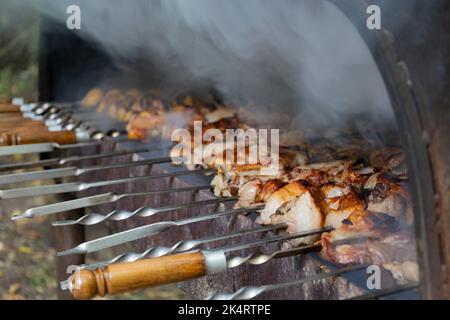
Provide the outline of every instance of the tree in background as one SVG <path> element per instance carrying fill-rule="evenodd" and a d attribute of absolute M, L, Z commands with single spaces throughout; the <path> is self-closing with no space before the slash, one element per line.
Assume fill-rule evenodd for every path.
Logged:
<path fill-rule="evenodd" d="M 39 18 L 36 12 L 24 5 L 22 1 L 10 0 L 2 0 L 0 3 L 0 96 L 20 96 L 34 101 L 37 97 L 37 78 L 38 70 L 37 65 L 38 49 L 39 27 Z"/>

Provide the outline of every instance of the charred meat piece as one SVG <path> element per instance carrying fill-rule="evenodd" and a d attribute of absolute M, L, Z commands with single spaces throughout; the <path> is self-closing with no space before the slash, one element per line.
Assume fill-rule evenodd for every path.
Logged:
<path fill-rule="evenodd" d="M 336 230 L 322 236 L 322 253 L 324 257 L 335 263 L 340 265 L 359 264 L 374 264 L 381 265 L 390 272 L 398 284 L 404 284 L 410 281 L 419 282 L 419 276 L 415 243 L 414 236 L 411 232 L 406 231 L 384 234 L 380 234 L 376 237 L 360 238 L 347 238 L 348 241 L 336 240 L 336 234 L 332 235 Z"/>
<path fill-rule="evenodd" d="M 376 173 L 367 180 L 364 186 L 364 189 L 369 191 L 367 198 L 367 210 L 375 212 L 385 213 L 400 219 L 404 219 L 407 213 L 412 206 L 409 192 L 401 184 L 394 182 L 384 173 Z M 409 219 L 412 217 L 406 217 Z M 409 221 L 410 224 L 412 221 Z"/>
<path fill-rule="evenodd" d="M 328 184 L 321 187 L 322 199 L 320 203 L 325 216 L 325 226 L 330 226 L 337 228 L 341 225 L 342 221 L 346 219 L 354 212 L 364 210 L 365 206 L 364 200 L 359 197 L 348 185 L 342 185 Z"/>
<path fill-rule="evenodd" d="M 366 249 L 367 243 L 371 243 L 366 239 L 382 239 L 392 234 L 398 230 L 398 222 L 390 216 L 385 214 L 373 213 L 363 210 L 352 212 L 347 219 L 343 220 L 340 226 L 331 232 L 322 234 L 321 240 L 322 248 L 322 254 L 331 261 L 338 264 L 342 264 L 365 263 L 368 259 L 372 259 L 370 251 Z"/>
<path fill-rule="evenodd" d="M 263 184 L 263 185 L 260 192 L 257 195 L 255 200 L 258 202 L 266 202 L 269 197 L 277 190 L 281 188 L 287 184 L 288 183 L 279 179 L 271 179 L 267 181 Z"/>
<path fill-rule="evenodd" d="M 282 173 L 282 168 L 278 171 L 264 170 L 264 166 L 257 164 L 253 165 L 229 165 L 219 166 L 217 173 L 211 183 L 214 189 L 215 196 L 228 196 L 232 195 L 237 196 L 241 187 L 249 181 L 257 178 L 263 182 L 276 178 Z"/>
<path fill-rule="evenodd" d="M 298 179 L 306 181 L 312 185 L 318 187 L 320 187 L 325 184 L 337 180 L 339 180 L 335 182 L 342 182 L 344 179 L 344 177 L 337 178 L 339 174 L 343 174 L 348 172 L 348 168 L 352 165 L 353 161 L 333 161 L 329 162 L 319 163 L 314 163 L 306 165 L 298 166 L 294 168 L 283 176 L 279 177 L 282 179 L 288 181 L 298 180 Z"/>
<path fill-rule="evenodd" d="M 128 133 L 128 137 L 131 139 L 144 139 L 160 135 L 163 126 L 165 122 L 165 116 L 163 112 L 155 111 L 143 111 L 131 119 L 127 127 Z"/>
<path fill-rule="evenodd" d="M 248 181 L 256 178 L 264 182 L 284 176 L 287 171 L 293 166 L 306 162 L 307 160 L 301 152 L 293 154 L 292 152 L 287 153 L 283 152 L 280 152 L 279 162 L 278 166 L 264 165 L 258 163 L 256 164 L 230 164 L 218 165 L 214 163 L 211 164 L 213 168 L 217 168 L 218 170 L 216 175 L 212 182 L 214 189 L 215 195 L 237 195 L 240 188 Z M 264 189 L 264 194 L 267 194 L 270 185 Z M 257 201 L 260 202 L 261 198 Z"/>
<path fill-rule="evenodd" d="M 371 165 L 377 168 L 384 172 L 390 171 L 392 173 L 398 176 L 404 177 L 407 175 L 407 171 L 406 160 L 404 152 L 400 148 L 390 147 L 385 147 L 383 148 L 379 148 L 371 151 L 369 158 Z"/>

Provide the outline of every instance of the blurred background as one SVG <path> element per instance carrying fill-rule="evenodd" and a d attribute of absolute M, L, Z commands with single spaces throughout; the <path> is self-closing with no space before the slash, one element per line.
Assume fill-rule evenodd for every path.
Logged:
<path fill-rule="evenodd" d="M 39 299 L 56 298 L 56 281 L 54 275 L 55 261 L 54 263 L 55 250 L 52 249 L 49 224 L 41 224 L 37 222 L 15 224 L 10 219 L 10 212 L 21 208 L 15 203 L 5 203 L 0 206 L 0 299 L 19 299 L 34 298 Z M 2 0 L 0 4 L 0 96 L 19 96 L 32 100 L 37 99 L 38 57 L 39 18 L 36 12 L 23 6 L 16 5 L 16 1 Z M 8 161 L 6 158 L 0 161 Z"/>
<path fill-rule="evenodd" d="M 11 215 L 30 207 L 43 205 L 44 198 L 32 198 L 24 200 L 5 200 L 0 205 L 0 299 L 16 300 L 23 299 L 57 299 L 56 265 L 55 260 L 56 253 L 53 243 L 53 233 L 47 217 L 14 222 L 10 219 Z M 0 96 L 23 97 L 29 101 L 36 101 L 38 94 L 38 63 L 40 18 L 37 12 L 19 0 L 0 0 Z M 115 296 L 111 299 L 175 299 L 185 297 L 184 293 L 173 286 L 150 289 L 134 293 Z M 2 157 L 0 162 L 11 161 Z"/>
<path fill-rule="evenodd" d="M 38 14 L 32 9 L 26 6 L 21 5 L 21 1 L 6 0 L 2 0 L 0 4 L 0 95 L 15 96 L 22 96 L 34 100 L 37 96 L 37 83 L 38 69 L 37 65 L 38 57 L 39 19 Z"/>

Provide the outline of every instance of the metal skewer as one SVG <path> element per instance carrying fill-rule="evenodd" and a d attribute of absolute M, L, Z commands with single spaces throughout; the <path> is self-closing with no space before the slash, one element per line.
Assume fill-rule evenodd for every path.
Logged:
<path fill-rule="evenodd" d="M 246 300 L 254 298 L 263 293 L 269 291 L 281 289 L 293 286 L 297 286 L 306 283 L 328 278 L 336 277 L 341 275 L 345 273 L 356 271 L 366 268 L 366 266 L 361 266 L 357 266 L 345 267 L 332 272 L 326 272 L 315 275 L 302 278 L 282 283 L 264 285 L 260 286 L 246 286 L 241 288 L 235 292 L 230 294 L 226 293 L 214 293 L 207 299 L 212 300 Z"/>
<path fill-rule="evenodd" d="M 47 126 L 47 131 L 64 131 L 66 130 L 75 131 L 77 137 L 76 141 L 86 141 L 90 139 L 101 139 L 107 136 L 113 137 L 117 137 L 126 133 L 126 129 L 123 122 L 119 122 L 114 119 L 105 122 L 104 115 L 93 112 L 91 109 L 80 109 L 74 115 L 72 108 L 64 108 L 46 107 L 44 103 L 44 106 L 34 107 L 30 109 L 28 105 L 26 108 L 29 111 L 23 111 L 23 107 L 19 107 L 24 119 L 30 119 L 40 121 Z"/>
<path fill-rule="evenodd" d="M 0 175 L 0 184 L 5 184 L 35 180 L 41 180 L 76 176 L 80 176 L 84 174 L 99 171 L 114 169 L 127 168 L 153 164 L 170 162 L 172 159 L 169 157 L 164 157 L 160 158 L 157 158 L 145 160 L 134 161 L 123 163 L 118 163 L 106 165 L 90 166 L 84 168 L 74 167 L 68 167 L 27 172 L 2 175 Z"/>
<path fill-rule="evenodd" d="M 192 250 L 204 244 L 217 241 L 225 240 L 252 234 L 278 230 L 281 229 L 286 228 L 286 224 L 276 224 L 278 225 L 265 226 L 223 235 L 205 237 L 200 239 L 188 240 L 183 240 L 176 243 L 170 247 L 162 246 L 151 247 L 141 252 L 125 252 L 110 259 L 93 263 L 80 265 L 79 267 L 83 269 L 93 269 L 106 266 L 113 263 L 132 262 L 146 258 L 154 258 L 172 254 L 184 252 Z"/>
<path fill-rule="evenodd" d="M 94 140 L 92 141 L 80 142 L 72 144 L 67 144 L 67 145 L 50 142 L 48 143 L 43 143 L 29 144 L 9 146 L 4 146 L 0 147 L 0 156 L 8 156 L 20 154 L 41 153 L 47 152 L 51 152 L 57 150 L 64 150 L 80 148 L 95 146 L 101 145 L 105 140 Z M 112 138 L 107 140 L 116 143 L 131 141 L 127 138 L 119 137 L 117 138 Z"/>
<path fill-rule="evenodd" d="M 77 109 L 82 106 L 82 101 L 77 101 L 75 102 L 39 102 L 23 103 L 19 103 L 21 112 L 24 113 L 42 114 L 46 112 L 52 108 L 67 109 Z"/>
<path fill-rule="evenodd" d="M 96 213 L 89 213 L 75 220 L 66 220 L 52 223 L 53 226 L 64 226 L 80 224 L 83 225 L 94 225 L 108 220 L 117 221 L 125 220 L 134 216 L 145 217 L 149 217 L 161 213 L 180 209 L 189 208 L 232 201 L 237 200 L 234 198 L 215 198 L 217 199 L 212 199 L 179 204 L 160 207 L 140 207 L 134 211 L 120 210 L 115 210 L 105 215 Z"/>
<path fill-rule="evenodd" d="M 286 228 L 285 224 L 257 228 L 231 234 L 206 238 L 199 240 L 187 240 L 181 241 L 170 247 L 159 246 L 150 248 L 141 253 L 134 253 L 132 252 L 119 255 L 109 260 L 103 261 L 96 263 L 79 266 L 82 268 L 93 269 L 106 266 L 113 263 L 131 262 L 146 258 L 154 258 L 172 254 L 186 252 L 196 248 L 204 243 L 227 239 L 259 232 L 273 231 Z M 264 253 L 257 251 L 245 256 L 237 255 L 233 254 L 226 257 L 227 269 L 235 268 L 244 264 L 259 265 L 263 264 L 273 259 L 288 257 L 295 255 L 318 251 L 321 249 L 321 245 L 316 244 L 297 247 L 285 250 L 278 250 L 268 253 Z M 271 238 L 258 241 L 254 246 L 261 246 L 273 242 L 287 240 L 284 238 Z M 312 230 L 307 233 L 294 236 L 294 238 L 298 238 L 313 235 L 319 233 L 326 232 L 326 230 Z M 241 245 L 237 245 L 240 247 L 235 250 L 241 250 Z M 212 250 L 222 250 L 220 247 Z"/>
<path fill-rule="evenodd" d="M 257 251 L 246 256 L 234 255 L 230 255 L 226 257 L 227 267 L 231 269 L 245 264 L 256 265 L 260 265 L 265 263 L 273 259 L 288 257 L 295 255 L 318 251 L 321 249 L 321 245 L 317 244 L 302 246 L 284 250 L 283 249 L 275 251 L 268 253 L 264 253 Z"/>
<path fill-rule="evenodd" d="M 376 299 L 382 296 L 384 296 L 405 291 L 413 290 L 419 288 L 420 284 L 421 283 L 407 283 L 409 284 L 394 286 L 394 287 L 382 289 L 374 290 L 370 292 L 347 299 L 345 300 L 361 300 Z"/>
<path fill-rule="evenodd" d="M 36 111 L 34 112 L 38 112 L 38 109 L 36 108 L 41 108 L 45 110 L 49 109 L 50 108 L 54 108 L 73 109 L 78 109 L 78 108 L 83 106 L 82 103 L 81 99 L 80 101 L 64 102 L 49 102 L 39 103 L 37 107 L 33 109 Z"/>
<path fill-rule="evenodd" d="M 0 156 L 6 156 L 22 154 L 38 153 L 51 152 L 56 149 L 60 149 L 80 148 L 90 146 L 94 146 L 102 144 L 100 141 L 90 141 L 92 142 L 79 143 L 66 145 L 61 145 L 57 143 L 40 143 L 23 145 L 5 146 L 0 147 Z M 62 148 L 62 146 L 65 146 L 65 148 Z"/>
<path fill-rule="evenodd" d="M 234 209 L 230 210 L 215 212 L 211 214 L 200 216 L 182 219 L 175 221 L 167 221 L 159 222 L 131 229 L 118 233 L 82 243 L 75 247 L 58 253 L 58 256 L 61 256 L 73 254 L 84 254 L 97 251 L 146 237 L 158 234 L 171 228 L 214 219 L 230 215 L 235 215 L 262 209 L 265 207 L 263 206 L 257 206 L 259 207 Z"/>
<path fill-rule="evenodd" d="M 126 130 L 126 125 L 122 122 L 117 122 L 110 118 L 105 118 L 105 115 L 96 115 L 96 117 L 90 116 L 82 119 L 77 116 L 56 117 L 52 121 L 59 125 L 68 130 L 81 129 L 87 130 L 90 129 L 95 129 L 103 131 L 107 131 L 113 129 L 119 130 L 125 132 Z"/>
<path fill-rule="evenodd" d="M 163 150 L 169 149 L 168 145 L 167 147 L 163 147 L 132 149 L 114 152 L 97 154 L 82 156 L 72 156 L 64 158 L 54 158 L 42 160 L 33 161 L 17 163 L 9 163 L 0 165 L 0 170 L 10 170 L 30 168 L 36 167 L 51 166 L 60 166 L 83 161 L 90 160 L 94 160 L 103 158 L 120 156 L 125 155 L 137 153 L 142 153 Z"/>
<path fill-rule="evenodd" d="M 210 184 L 209 185 L 196 186 L 183 188 L 173 188 L 162 190 L 145 192 L 129 193 L 115 193 L 111 192 L 93 196 L 76 199 L 38 207 L 28 209 L 23 213 L 12 216 L 12 220 L 15 220 L 25 218 L 30 218 L 62 212 L 77 209 L 108 203 L 113 203 L 119 200 L 127 197 L 161 195 L 162 194 L 179 192 L 194 191 L 211 188 Z"/>
<path fill-rule="evenodd" d="M 241 264 L 229 263 L 234 260 L 227 259 L 226 253 L 259 247 L 266 244 L 279 242 L 291 239 L 305 237 L 324 232 L 326 229 L 316 229 L 297 233 L 267 238 L 214 250 L 195 250 L 177 254 L 146 259 L 140 261 L 112 264 L 95 270 L 78 268 L 68 280 L 61 282 L 62 289 L 69 289 L 75 298 L 91 299 L 98 294 L 103 296 L 107 293 L 113 294 L 147 286 L 157 285 L 187 280 L 213 273 L 224 272 Z M 292 250 L 285 251 L 279 250 L 257 260 L 258 253 L 254 253 L 255 259 L 252 263 L 261 264 L 274 258 L 309 252 L 318 249 L 313 246 L 307 246 Z M 265 285 L 266 291 L 270 287 Z"/>
<path fill-rule="evenodd" d="M 228 253 L 261 246 L 262 245 L 273 242 L 284 241 L 293 239 L 297 238 L 306 237 L 313 235 L 319 234 L 333 230 L 333 227 L 322 227 L 324 228 L 319 228 L 302 231 L 295 233 L 287 234 L 272 238 L 268 239 L 261 239 L 246 243 L 242 244 L 228 246 L 220 249 L 222 251 L 225 253 Z"/>
<path fill-rule="evenodd" d="M 126 178 L 111 180 L 107 180 L 88 183 L 81 183 L 75 182 L 41 186 L 35 187 L 21 188 L 6 190 L 0 190 L 0 200 L 5 199 L 9 199 L 27 197 L 46 195 L 66 193 L 83 191 L 91 188 L 105 186 L 122 184 L 132 182 L 161 178 L 181 176 L 183 175 L 202 174 L 213 172 L 215 171 L 212 169 L 198 169 L 196 170 L 182 170 L 174 172 Z"/>

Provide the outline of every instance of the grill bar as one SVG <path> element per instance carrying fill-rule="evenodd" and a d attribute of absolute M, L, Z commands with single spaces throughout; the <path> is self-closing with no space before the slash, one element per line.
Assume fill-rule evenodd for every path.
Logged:
<path fill-rule="evenodd" d="M 347 299 L 348 300 L 364 300 L 375 299 L 392 294 L 399 293 L 406 291 L 417 289 L 420 287 L 420 283 L 410 283 L 408 284 L 399 286 L 395 286 L 390 288 L 375 290 L 372 291 L 365 294 L 360 295 Z"/>
<path fill-rule="evenodd" d="M 16 215 L 12 217 L 13 220 L 25 218 L 31 218 L 38 216 L 53 214 L 97 205 L 109 203 L 113 203 L 119 200 L 127 197 L 159 195 L 163 194 L 179 192 L 194 191 L 209 189 L 211 185 L 203 185 L 201 186 L 197 186 L 182 188 L 173 188 L 162 190 L 145 192 L 131 193 L 124 193 L 120 194 L 116 193 L 108 193 L 87 197 L 66 201 L 64 201 L 53 204 L 28 209 L 23 213 Z"/>
<path fill-rule="evenodd" d="M 264 285 L 260 286 L 246 286 L 241 288 L 233 293 L 214 293 L 207 299 L 212 300 L 247 300 L 252 299 L 268 291 L 277 290 L 293 286 L 297 286 L 306 283 L 328 278 L 336 277 L 346 273 L 361 270 L 368 266 L 360 265 L 362 266 L 354 266 L 342 268 L 332 272 L 327 272 L 299 279 L 292 280 L 287 282 L 281 283 Z"/>

